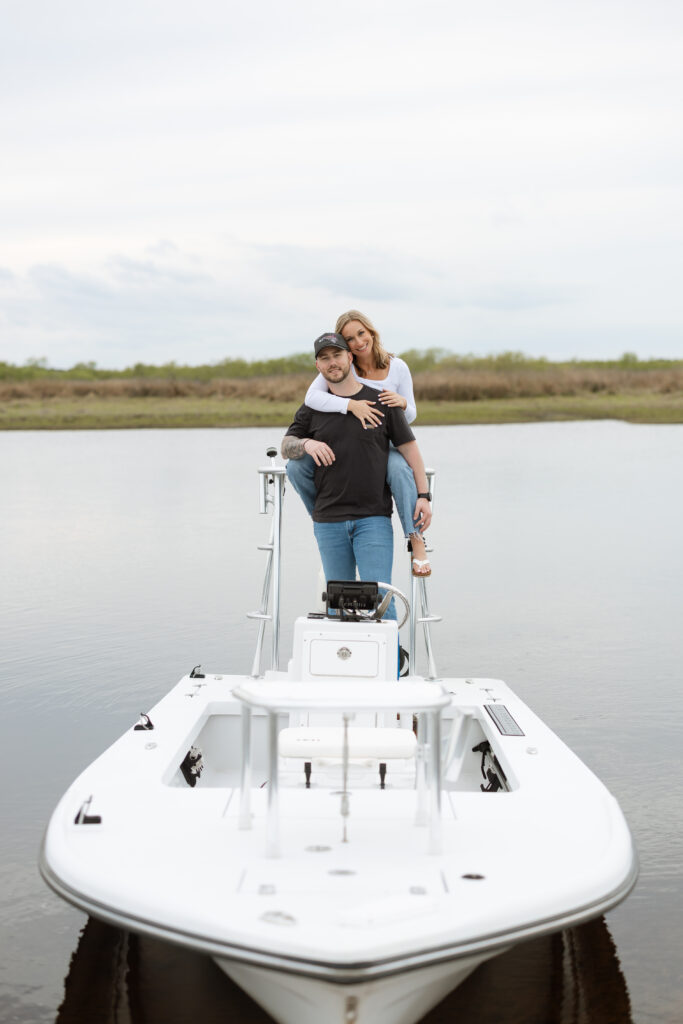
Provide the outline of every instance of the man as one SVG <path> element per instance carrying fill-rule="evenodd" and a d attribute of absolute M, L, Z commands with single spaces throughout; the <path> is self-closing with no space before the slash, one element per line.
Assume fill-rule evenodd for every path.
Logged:
<path fill-rule="evenodd" d="M 282 443 L 281 452 L 285 459 L 298 459 L 309 453 L 315 463 L 316 499 L 312 515 L 315 534 L 326 580 L 353 580 L 357 569 L 361 580 L 391 582 L 393 557 L 392 500 L 386 480 L 386 468 L 390 441 L 396 446 L 413 470 L 419 496 L 427 493 L 427 481 L 423 461 L 413 434 L 406 422 L 402 410 L 386 406 L 380 424 L 367 429 L 358 418 L 318 412 L 302 404 Z M 377 392 L 358 381 L 351 373 L 352 358 L 345 340 L 340 334 L 327 333 L 314 342 L 316 366 L 327 382 L 331 393 L 343 397 L 376 402 Z M 417 528 L 424 531 L 431 522 L 430 504 L 426 497 L 418 497 L 415 513 Z M 388 617 L 396 618 L 393 603 Z"/>

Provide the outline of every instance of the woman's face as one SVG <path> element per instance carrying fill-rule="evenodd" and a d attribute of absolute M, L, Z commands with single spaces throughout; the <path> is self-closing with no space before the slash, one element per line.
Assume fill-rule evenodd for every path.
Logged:
<path fill-rule="evenodd" d="M 373 341 L 373 337 L 370 331 L 358 320 L 351 320 L 342 329 L 341 333 L 347 342 L 350 351 L 354 357 L 358 358 L 362 361 L 366 361 L 372 354 Z"/>

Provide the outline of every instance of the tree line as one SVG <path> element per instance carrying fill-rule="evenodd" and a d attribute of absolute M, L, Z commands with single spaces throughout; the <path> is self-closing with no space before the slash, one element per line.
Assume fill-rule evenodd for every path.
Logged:
<path fill-rule="evenodd" d="M 139 362 L 120 370 L 99 367 L 94 361 L 77 363 L 68 369 L 50 367 L 46 358 L 30 358 L 22 365 L 0 361 L 0 381 L 27 381 L 45 379 L 92 381 L 111 379 L 140 379 L 149 378 L 206 381 L 218 379 L 235 379 L 284 376 L 314 372 L 312 356 L 308 352 L 268 359 L 247 360 L 242 358 L 226 358 L 211 364 L 187 365 L 172 361 L 158 365 Z M 483 356 L 457 353 L 441 348 L 410 349 L 399 354 L 413 373 L 466 371 L 502 374 L 561 370 L 616 370 L 636 372 L 659 370 L 677 370 L 683 368 L 683 360 L 655 358 L 643 360 L 628 351 L 616 360 L 591 360 L 579 359 L 552 361 L 545 357 L 533 357 L 517 351 L 507 351 Z"/>

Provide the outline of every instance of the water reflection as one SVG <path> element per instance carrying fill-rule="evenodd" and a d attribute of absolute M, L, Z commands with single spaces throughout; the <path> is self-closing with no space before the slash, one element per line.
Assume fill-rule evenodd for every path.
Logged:
<path fill-rule="evenodd" d="M 55 1024 L 221 1024 L 271 1024 L 271 1018 L 245 994 L 207 957 L 149 938 L 123 932 L 90 918 L 82 933 L 65 982 L 65 994 Z M 424 1018 L 423 1024 L 594 1024 L 632 1024 L 629 998 L 616 950 L 603 917 L 567 931 L 526 942 L 482 966 Z"/>

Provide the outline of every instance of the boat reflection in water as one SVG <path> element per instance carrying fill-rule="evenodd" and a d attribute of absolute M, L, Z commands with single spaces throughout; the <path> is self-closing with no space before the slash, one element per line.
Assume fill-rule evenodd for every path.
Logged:
<path fill-rule="evenodd" d="M 65 997 L 54 1024 L 207 1024 L 270 1024 L 271 1018 L 217 967 L 210 958 L 142 935 L 128 934 L 90 917 L 82 933 L 65 981 Z M 629 996 L 613 942 L 603 917 L 571 929 L 523 943 L 480 966 L 465 982 L 423 1018 L 425 1024 L 632 1024 Z"/>

